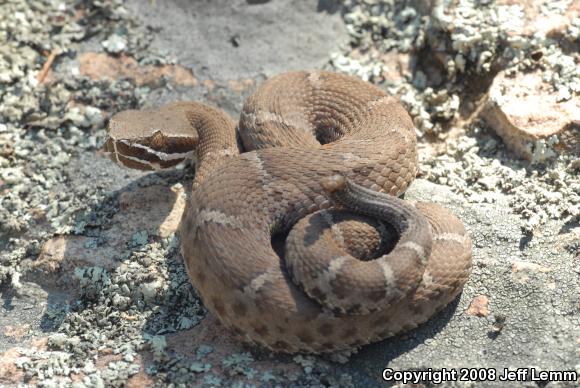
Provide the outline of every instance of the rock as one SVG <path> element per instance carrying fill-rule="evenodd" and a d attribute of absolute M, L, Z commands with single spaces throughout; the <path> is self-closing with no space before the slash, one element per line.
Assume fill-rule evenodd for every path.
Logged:
<path fill-rule="evenodd" d="M 115 261 L 112 257 L 115 253 L 113 250 L 109 251 L 109 255 L 95 256 L 90 244 L 94 240 L 84 236 L 57 236 L 48 240 L 43 244 L 38 258 L 31 263 L 31 269 L 48 276 L 57 275 L 60 271 L 69 272 L 78 266 L 91 266 L 96 265 L 111 269 L 115 266 Z"/>
<path fill-rule="evenodd" d="M 110 53 L 117 54 L 124 51 L 127 47 L 127 42 L 125 38 L 116 34 L 114 34 L 106 40 L 101 43 L 105 50 Z"/>
<path fill-rule="evenodd" d="M 580 17 L 580 3 L 576 1 L 564 2 L 554 2 L 551 4 L 543 0 L 499 0 L 496 2 L 498 6 L 507 6 L 520 7 L 523 14 L 523 18 L 512 31 L 512 35 L 526 35 L 530 36 L 539 32 L 550 37 L 559 37 L 563 36 L 574 18 Z"/>
<path fill-rule="evenodd" d="M 27 357 L 23 354 L 30 354 L 35 352 L 39 353 L 47 350 L 47 346 L 48 338 L 46 337 L 37 338 L 25 347 L 18 346 L 10 348 L 5 351 L 0 353 L 0 386 L 15 386 L 17 382 L 25 382 L 25 371 L 20 367 L 31 359 Z M 36 378 L 31 379 L 27 377 L 26 383 L 33 385 L 37 382 Z"/>
<path fill-rule="evenodd" d="M 546 266 L 530 262 L 518 260 L 514 260 L 512 264 L 512 275 L 515 280 L 519 283 L 524 284 L 530 282 L 534 274 L 543 274 L 547 273 L 552 272 L 553 269 Z M 544 279 L 546 284 L 549 288 L 553 289 L 553 284 Z"/>
<path fill-rule="evenodd" d="M 384 66 L 382 76 L 387 80 L 391 82 L 401 82 L 408 78 L 412 78 L 411 57 L 409 53 L 398 52 L 393 50 L 380 55 L 380 59 Z"/>
<path fill-rule="evenodd" d="M 240 94 L 251 89 L 255 87 L 255 82 L 253 79 L 245 78 L 244 79 L 234 80 L 229 80 L 227 83 L 230 89 L 234 92 Z"/>
<path fill-rule="evenodd" d="M 466 313 L 473 316 L 484 317 L 488 316 L 490 312 L 488 308 L 489 299 L 484 295 L 479 295 L 474 297 Z"/>
<path fill-rule="evenodd" d="M 209 2 L 144 2 L 140 0 L 132 0 L 125 3 L 128 12 L 137 15 L 153 28 L 149 50 L 160 52 L 166 58 L 175 58 L 176 63 L 193 70 L 198 78 L 220 81 L 242 78 L 251 78 L 258 74 L 271 76 L 290 69 L 321 68 L 328 60 L 328 55 L 346 42 L 347 36 L 336 1 L 302 1 L 276 2 L 260 0 L 249 2 L 242 0 L 216 0 Z"/>
<path fill-rule="evenodd" d="M 18 349 L 14 348 L 0 354 L 0 384 L 14 384 L 15 381 L 20 381 L 23 377 L 23 372 L 16 367 L 16 362 L 20 356 Z"/>
<path fill-rule="evenodd" d="M 120 254 L 124 249 L 128 241 L 133 241 L 137 230 L 147 232 L 147 228 L 153 228 L 154 234 L 162 238 L 168 238 L 177 231 L 185 205 L 185 197 L 183 184 L 177 184 L 171 187 L 156 185 L 133 190 L 123 191 L 119 196 L 120 211 L 113 217 L 119 224 L 101 234 L 102 241 L 107 241 L 106 246 L 99 245 L 96 239 L 91 237 L 71 235 L 63 236 L 56 236 L 48 240 L 42 245 L 38 258 L 33 261 L 25 262 L 26 268 L 54 279 L 69 279 L 75 268 L 97 266 L 110 271 L 117 266 Z"/>
<path fill-rule="evenodd" d="M 160 185 L 156 185 L 135 190 L 124 191 L 119 197 L 120 213 L 117 217 L 121 217 L 122 222 L 127 222 L 127 228 L 133 230 L 140 230 L 147 229 L 148 226 L 155 226 L 158 234 L 161 238 L 167 238 L 178 230 L 180 220 L 185 207 L 185 194 L 183 185 L 179 183 L 169 187 L 165 187 Z M 150 219 L 149 223 L 143 222 L 143 219 Z M 148 217 L 143 217 L 146 213 Z M 120 235 L 123 231 L 118 231 Z"/>
<path fill-rule="evenodd" d="M 550 272 L 553 270 L 549 268 L 548 267 L 533 263 L 529 262 L 517 260 L 513 262 L 512 267 L 512 272 L 516 273 L 519 272 L 532 272 L 545 273 Z"/>
<path fill-rule="evenodd" d="M 173 84 L 193 87 L 197 85 L 198 81 L 190 70 L 178 65 L 162 65 L 158 66 L 148 65 L 141 65 L 132 57 L 125 55 L 114 57 L 104 53 L 87 52 L 79 56 L 79 68 L 80 74 L 88 77 L 94 80 L 114 80 L 125 77 L 133 78 L 137 85 L 157 86 L 164 77 L 168 78 Z"/>
<path fill-rule="evenodd" d="M 543 81 L 541 71 L 537 70 L 530 73 L 516 72 L 514 77 L 509 76 L 507 71 L 499 73 L 494 80 L 489 92 L 489 100 L 481 112 L 481 116 L 503 140 L 506 145 L 521 158 L 534 162 L 539 162 L 552 157 L 558 153 L 569 152 L 578 153 L 578 127 L 580 123 L 580 107 L 578 99 L 572 98 L 566 101 L 559 101 L 558 93 L 553 92 L 548 84 Z"/>
<path fill-rule="evenodd" d="M 21 341 L 28 333 L 30 328 L 30 324 L 23 324 L 18 326 L 6 325 L 3 329 L 3 330 L 2 334 L 7 337 L 11 337 L 15 339 L 17 341 Z"/>

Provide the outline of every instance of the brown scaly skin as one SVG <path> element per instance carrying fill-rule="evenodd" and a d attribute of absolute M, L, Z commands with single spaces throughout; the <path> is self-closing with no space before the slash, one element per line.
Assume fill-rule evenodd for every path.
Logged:
<path fill-rule="evenodd" d="M 238 143 L 234 122 L 221 110 L 197 103 L 174 103 L 156 110 L 123 112 L 111 119 L 109 139 L 106 146 L 115 161 L 133 168 L 163 168 L 183 157 L 182 148 L 195 147 L 196 177 L 190 200 L 182 221 L 182 249 L 189 275 L 208 309 L 243 339 L 277 351 L 320 353 L 347 350 L 409 330 L 424 322 L 456 297 L 467 280 L 471 264 L 471 243 L 462 223 L 446 209 L 431 203 L 412 203 L 393 198 L 403 193 L 417 173 L 416 137 L 410 117 L 398 102 L 376 87 L 353 77 L 327 72 L 291 72 L 269 79 L 246 101 L 239 124 L 239 133 L 243 146 Z M 339 225 L 332 219 L 348 217 L 341 213 L 318 212 L 333 205 L 381 218 L 397 231 L 400 239 L 390 252 L 373 253 L 385 237 L 376 230 L 383 228 L 356 215 Z M 273 251 L 271 239 L 274 234 L 289 232 L 284 261 Z M 348 254 L 357 251 L 379 258 L 358 260 Z M 351 241 L 357 236 L 368 242 L 368 249 L 358 241 Z M 170 142 L 177 150 L 178 156 L 172 156 Z"/>

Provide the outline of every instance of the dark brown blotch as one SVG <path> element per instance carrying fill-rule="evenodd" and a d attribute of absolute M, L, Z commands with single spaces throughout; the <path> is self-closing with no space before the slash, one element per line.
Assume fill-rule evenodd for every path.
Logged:
<path fill-rule="evenodd" d="M 349 315 L 353 315 L 360 314 L 362 311 L 362 305 L 358 304 L 356 304 L 351 306 L 346 310 L 346 314 Z"/>
<path fill-rule="evenodd" d="M 257 310 L 260 315 L 268 312 L 272 309 L 271 308 L 269 304 L 269 300 L 265 298 L 256 298 L 255 301 L 254 306 Z"/>
<path fill-rule="evenodd" d="M 218 299 L 217 298 L 213 298 L 211 301 L 215 311 L 216 311 L 219 316 L 224 315 L 225 311 L 225 308 L 223 303 Z"/>
<path fill-rule="evenodd" d="M 372 322 L 371 323 L 371 327 L 376 328 L 384 327 L 387 324 L 388 320 L 383 317 L 379 317 L 381 318 L 375 320 Z"/>
<path fill-rule="evenodd" d="M 247 313 L 248 310 L 246 305 L 242 302 L 238 300 L 232 305 L 232 309 L 236 315 L 237 314 L 240 317 L 244 317 Z"/>
<path fill-rule="evenodd" d="M 254 332 L 260 336 L 263 337 L 267 335 L 268 335 L 269 331 L 266 325 L 258 323 L 255 323 L 253 327 Z"/>
<path fill-rule="evenodd" d="M 424 309 L 422 308 L 421 304 L 417 303 L 412 303 L 409 305 L 409 309 L 416 315 L 421 315 L 424 313 Z"/>
<path fill-rule="evenodd" d="M 290 344 L 285 341 L 276 341 L 272 346 L 275 350 L 286 351 L 288 351 L 290 348 Z"/>
<path fill-rule="evenodd" d="M 365 340 L 364 342 L 362 339 L 358 339 L 351 343 L 352 348 L 353 347 L 359 347 L 365 344 Z"/>
<path fill-rule="evenodd" d="M 314 340 L 314 339 L 311 333 L 307 331 L 302 331 L 298 333 L 297 336 L 300 341 L 305 344 L 311 344 Z"/>
<path fill-rule="evenodd" d="M 453 290 L 454 289 L 461 289 L 459 288 L 463 287 L 464 283 L 461 279 L 458 279 L 454 281 L 451 286 Z M 438 282 L 435 278 L 434 281 L 436 283 Z"/>
<path fill-rule="evenodd" d="M 387 338 L 393 336 L 393 332 L 389 330 L 383 330 L 379 332 L 378 331 L 377 336 L 382 339 Z"/>
<path fill-rule="evenodd" d="M 310 290 L 310 294 L 312 297 L 318 301 L 323 302 L 326 300 L 326 294 L 324 294 L 320 288 L 316 287 L 315 287 Z"/>
<path fill-rule="evenodd" d="M 244 332 L 237 327 L 233 326 L 231 326 L 230 329 L 233 335 L 240 339 L 244 338 Z"/>
<path fill-rule="evenodd" d="M 338 298 L 336 299 L 342 300 L 346 298 L 349 293 L 350 290 L 342 283 L 344 282 L 338 282 L 334 281 L 330 283 L 331 285 L 333 294 Z"/>
<path fill-rule="evenodd" d="M 358 330 L 354 327 L 348 327 L 343 333 L 343 337 L 347 338 L 347 339 L 352 337 L 356 335 L 357 331 Z"/>
<path fill-rule="evenodd" d="M 402 326 L 403 331 L 409 331 L 415 328 L 416 326 L 416 324 L 408 323 Z"/>
<path fill-rule="evenodd" d="M 368 299 L 375 303 L 385 299 L 386 297 L 386 290 L 378 290 L 370 292 L 367 295 Z"/>
<path fill-rule="evenodd" d="M 442 297 L 445 292 L 446 291 L 440 288 L 438 288 L 434 290 L 433 289 L 432 294 L 434 296 L 430 297 L 433 299 L 431 300 L 437 300 L 442 299 Z"/>
<path fill-rule="evenodd" d="M 322 343 L 320 346 L 321 351 L 330 351 L 335 349 L 335 344 L 334 344 L 330 342 L 324 342 L 326 343 Z"/>
<path fill-rule="evenodd" d="M 333 326 L 327 323 L 320 325 L 317 330 L 318 332 L 319 333 L 324 336 L 327 337 L 331 336 L 333 333 Z"/>
<path fill-rule="evenodd" d="M 194 275 L 195 277 L 195 281 L 198 285 L 202 285 L 206 283 L 206 277 L 205 275 L 201 270 Z"/>

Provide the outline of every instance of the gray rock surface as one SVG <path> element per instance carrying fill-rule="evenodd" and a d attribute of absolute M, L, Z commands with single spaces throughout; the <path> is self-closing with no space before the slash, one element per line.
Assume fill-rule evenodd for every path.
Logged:
<path fill-rule="evenodd" d="M 329 54 L 347 42 L 347 35 L 340 15 L 338 2 L 334 0 L 305 1 L 301 0 L 284 1 L 280 0 L 262 1 L 230 0 L 203 0 L 197 1 L 177 0 L 151 3 L 138 0 L 130 0 L 127 5 L 130 12 L 137 14 L 158 32 L 153 35 L 152 48 L 170 58 L 175 58 L 176 62 L 191 69 L 200 77 L 224 80 L 254 77 L 259 74 L 269 76 L 293 69 L 319 68 L 327 63 Z"/>

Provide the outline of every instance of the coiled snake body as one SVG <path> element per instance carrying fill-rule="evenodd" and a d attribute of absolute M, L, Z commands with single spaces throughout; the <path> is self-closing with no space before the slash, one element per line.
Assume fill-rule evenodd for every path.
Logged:
<path fill-rule="evenodd" d="M 471 243 L 462 223 L 446 209 L 431 203 L 412 203 L 395 198 L 403 193 L 417 173 L 416 139 L 411 119 L 399 103 L 377 87 L 350 76 L 321 71 L 284 73 L 263 83 L 245 103 L 238 127 L 224 111 L 197 103 L 175 103 L 153 110 L 120 112 L 111 119 L 106 147 L 116 161 L 131 168 L 152 169 L 169 167 L 192 155 L 196 162 L 196 176 L 181 228 L 182 250 L 188 273 L 208 309 L 243 339 L 277 351 L 318 353 L 352 349 L 415 327 L 440 310 L 460 292 L 467 279 L 471 262 Z M 285 247 L 274 249 L 277 241 L 285 238 Z"/>

